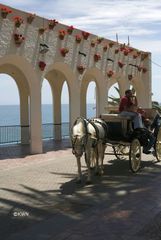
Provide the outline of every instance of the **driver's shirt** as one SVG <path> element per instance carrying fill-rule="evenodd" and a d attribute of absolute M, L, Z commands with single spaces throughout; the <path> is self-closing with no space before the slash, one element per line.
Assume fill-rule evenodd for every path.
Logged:
<path fill-rule="evenodd" d="M 119 106 L 119 112 L 125 111 L 124 110 L 125 106 L 127 108 L 131 108 L 129 107 L 133 105 L 133 104 L 130 98 L 129 98 L 125 96 L 123 98 L 122 96 Z"/>

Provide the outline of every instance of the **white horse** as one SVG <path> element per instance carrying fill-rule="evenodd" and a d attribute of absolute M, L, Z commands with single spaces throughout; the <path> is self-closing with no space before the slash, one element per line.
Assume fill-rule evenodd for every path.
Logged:
<path fill-rule="evenodd" d="M 85 156 L 85 161 L 87 166 L 88 172 L 87 183 L 91 183 L 91 171 L 90 167 L 93 165 L 95 168 L 95 172 L 102 175 L 103 173 L 103 162 L 105 149 L 106 133 L 106 124 L 103 120 L 99 119 L 94 119 L 88 120 L 84 118 L 78 117 L 71 129 L 71 131 L 72 153 L 76 156 L 78 169 L 78 181 L 76 182 L 81 182 L 82 177 L 81 164 L 81 158 L 84 152 Z"/>

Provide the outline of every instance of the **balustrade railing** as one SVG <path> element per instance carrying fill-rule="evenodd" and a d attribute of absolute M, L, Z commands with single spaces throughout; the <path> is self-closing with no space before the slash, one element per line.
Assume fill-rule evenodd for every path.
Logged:
<path fill-rule="evenodd" d="M 30 133 L 29 135 L 30 127 L 28 126 L 13 125 L 11 126 L 0 126 L 0 144 L 6 144 L 17 143 L 21 143 L 22 139 L 25 141 L 24 139 L 29 140 L 30 138 Z M 61 138 L 68 138 L 69 136 L 69 123 L 65 122 L 65 123 L 58 124 L 54 124 L 50 123 L 42 124 L 42 138 L 45 139 L 55 139 L 55 128 L 61 128 Z M 22 137 L 21 139 L 21 135 L 23 135 Z"/>

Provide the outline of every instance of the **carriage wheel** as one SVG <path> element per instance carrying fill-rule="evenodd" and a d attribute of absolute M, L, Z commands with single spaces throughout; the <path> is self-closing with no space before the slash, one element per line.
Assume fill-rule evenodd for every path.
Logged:
<path fill-rule="evenodd" d="M 122 160 L 126 159 L 127 156 L 129 156 L 129 146 L 124 145 L 120 144 L 119 144 L 115 146 L 113 146 L 114 153 L 115 155 L 118 160 Z"/>
<path fill-rule="evenodd" d="M 140 143 L 138 139 L 133 139 L 132 143 L 131 141 L 129 156 L 129 163 L 131 171 L 135 173 L 136 172 L 140 169 L 141 159 L 141 147 Z"/>
<path fill-rule="evenodd" d="M 161 161 L 161 128 L 160 126 L 157 136 L 155 146 L 155 154 L 158 161 Z"/>

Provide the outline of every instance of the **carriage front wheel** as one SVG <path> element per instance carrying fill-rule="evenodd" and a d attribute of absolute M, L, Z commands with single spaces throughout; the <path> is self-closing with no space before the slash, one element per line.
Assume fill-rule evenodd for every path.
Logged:
<path fill-rule="evenodd" d="M 133 139 L 130 145 L 129 159 L 129 163 L 131 171 L 135 173 L 140 169 L 141 161 L 141 147 L 140 143 L 138 139 Z"/>
<path fill-rule="evenodd" d="M 161 128 L 160 126 L 157 136 L 155 146 L 155 154 L 158 161 L 161 161 Z"/>

